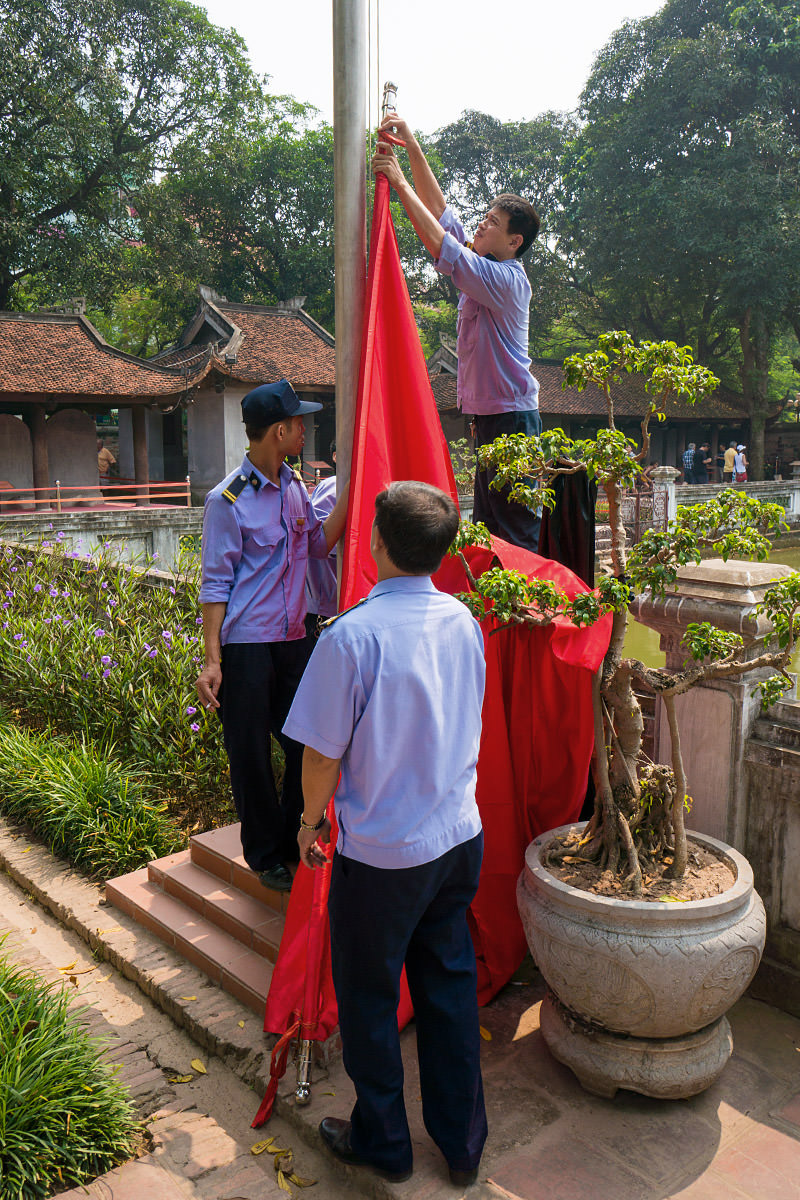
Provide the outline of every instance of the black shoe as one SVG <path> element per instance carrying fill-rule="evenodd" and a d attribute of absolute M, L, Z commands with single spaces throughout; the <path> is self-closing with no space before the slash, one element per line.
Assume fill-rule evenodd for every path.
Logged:
<path fill-rule="evenodd" d="M 354 1151 L 350 1143 L 351 1122 L 338 1118 L 328 1117 L 320 1121 L 319 1130 L 323 1141 L 328 1149 L 341 1161 L 354 1166 L 368 1166 L 380 1176 L 393 1183 L 404 1182 L 412 1176 L 412 1168 L 401 1172 L 391 1172 L 365 1160 Z"/>
<path fill-rule="evenodd" d="M 478 1175 L 478 1167 L 468 1170 L 459 1170 L 450 1166 L 449 1171 L 450 1182 L 455 1186 L 460 1187 L 469 1187 L 477 1181 Z"/>
<path fill-rule="evenodd" d="M 280 863 L 272 867 L 264 870 L 259 873 L 259 879 L 262 885 L 272 890 L 280 892 L 288 892 L 292 886 L 293 878 L 290 872 L 284 865 Z"/>

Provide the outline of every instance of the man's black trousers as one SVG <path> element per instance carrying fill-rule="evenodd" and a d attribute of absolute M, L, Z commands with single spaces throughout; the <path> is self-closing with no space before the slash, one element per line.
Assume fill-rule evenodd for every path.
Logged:
<path fill-rule="evenodd" d="M 281 731 L 309 657 L 310 650 L 306 638 L 294 641 L 266 643 L 236 643 L 223 646 L 221 655 L 222 685 L 219 696 L 225 746 L 229 759 L 231 783 L 236 810 L 240 820 L 243 855 L 250 868 L 259 873 L 284 861 L 296 861 L 298 857 L 297 834 L 303 807 L 301 780 L 303 746 L 284 735 Z M 277 791 L 271 764 L 270 733 L 274 734 L 284 751 L 286 765 L 280 799 Z"/>
<path fill-rule="evenodd" d="M 489 486 L 497 473 L 494 467 L 482 469 L 478 467 L 476 471 L 474 489 L 473 522 L 484 522 L 489 532 L 513 544 L 533 552 L 538 552 L 541 519 L 539 513 L 508 499 L 509 487 L 497 491 Z M 473 416 L 476 434 L 476 447 L 490 444 L 500 436 L 520 433 L 529 436 L 538 436 L 542 429 L 540 413 L 539 409 Z"/>
<path fill-rule="evenodd" d="M 403 1096 L 403 1070 L 397 1021 L 401 969 L 405 965 L 415 1016 L 424 1126 L 452 1168 L 469 1171 L 479 1164 L 487 1130 L 480 1066 L 480 1044 L 474 948 L 467 924 L 467 909 L 477 889 L 483 849 L 483 833 L 425 865 L 391 870 L 369 866 L 335 853 L 333 862 L 329 902 L 332 970 L 338 1006 L 345 1069 L 355 1085 L 357 1099 L 352 1114 L 351 1147 L 367 1161 L 391 1172 L 403 1172 L 412 1165 L 412 1148 Z"/>

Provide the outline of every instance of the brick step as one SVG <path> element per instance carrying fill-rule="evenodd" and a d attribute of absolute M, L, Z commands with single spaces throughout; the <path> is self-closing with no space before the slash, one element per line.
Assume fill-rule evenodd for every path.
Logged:
<path fill-rule="evenodd" d="M 252 941 L 259 949 L 249 947 L 235 936 L 216 925 L 211 919 L 164 890 L 149 878 L 149 868 L 144 868 L 106 883 L 106 896 L 109 901 L 157 936 L 201 970 L 213 981 L 257 1013 L 263 1013 L 271 976 L 275 932 L 269 927 L 272 922 L 282 922 L 273 909 L 261 904 L 263 920 L 253 930 Z M 210 908 L 216 908 L 215 916 L 228 920 L 232 928 L 244 923 L 249 910 L 244 904 L 237 905 L 221 894 Z M 180 874 L 181 884 L 191 894 L 183 869 Z M 206 890 L 213 894 L 214 886 L 206 884 Z M 187 863 L 179 862 L 177 868 L 184 868 Z M 263 953 L 269 945 L 270 955 Z M 240 902 L 248 898 L 240 895 Z M 208 895 L 202 901 L 208 903 Z"/>
<path fill-rule="evenodd" d="M 281 905 L 281 895 L 263 888 L 259 883 L 261 899 L 256 899 L 194 864 L 188 850 L 150 863 L 147 869 L 149 881 L 246 947 L 255 951 L 271 961 L 275 961 L 283 930 L 284 916 L 274 905 Z"/>
<path fill-rule="evenodd" d="M 280 893 L 265 889 L 254 872 L 249 869 L 241 853 L 240 827 L 238 823 L 193 836 L 190 840 L 189 853 L 193 864 L 216 877 L 222 882 L 260 902 L 266 904 L 279 913 L 285 913 L 289 898 L 288 893 Z"/>
<path fill-rule="evenodd" d="M 793 778 L 800 779 L 800 748 L 796 749 L 763 740 L 757 736 L 758 732 L 757 727 L 753 735 L 748 739 L 746 745 L 745 760 L 747 764 L 755 767 L 764 766 L 776 767 L 785 771 L 791 771 Z"/>

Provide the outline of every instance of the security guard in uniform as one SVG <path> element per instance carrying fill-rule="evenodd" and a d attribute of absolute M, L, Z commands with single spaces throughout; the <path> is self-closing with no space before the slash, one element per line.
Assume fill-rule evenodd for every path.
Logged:
<path fill-rule="evenodd" d="M 302 809 L 301 773 L 302 747 L 280 732 L 310 653 L 305 638 L 305 575 L 309 555 L 324 559 L 342 534 L 346 513 L 347 489 L 323 525 L 315 515 L 305 485 L 284 459 L 301 454 L 304 441 L 303 415 L 321 409 L 320 403 L 301 401 L 287 379 L 259 386 L 243 398 L 242 409 L 249 449 L 240 469 L 225 478 L 206 498 L 202 542 L 201 601 L 206 662 L 196 684 L 201 703 L 220 712 L 235 804 L 240 818 L 243 856 L 265 886 L 286 892 L 293 879 L 285 864 L 297 860 L 296 828 Z M 271 766 L 270 731 L 278 738 L 287 759 L 281 795 L 279 799 Z"/>

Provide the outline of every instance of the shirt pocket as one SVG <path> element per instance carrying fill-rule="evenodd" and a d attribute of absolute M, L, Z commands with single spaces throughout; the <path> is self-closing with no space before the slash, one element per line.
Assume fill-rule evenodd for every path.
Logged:
<path fill-rule="evenodd" d="M 302 558 L 307 559 L 309 554 L 308 545 L 309 520 L 306 515 L 298 515 L 288 514 L 287 521 L 289 531 L 292 559 L 298 559 Z"/>

